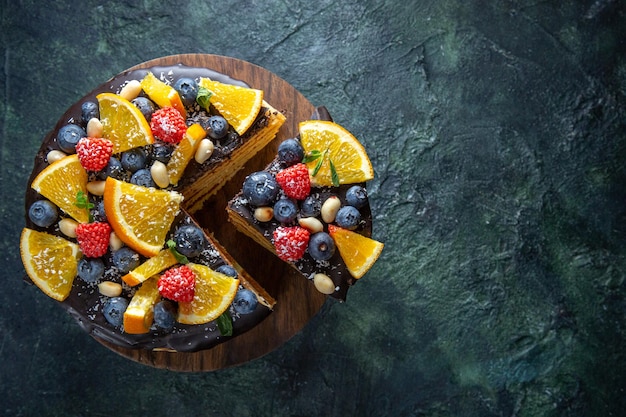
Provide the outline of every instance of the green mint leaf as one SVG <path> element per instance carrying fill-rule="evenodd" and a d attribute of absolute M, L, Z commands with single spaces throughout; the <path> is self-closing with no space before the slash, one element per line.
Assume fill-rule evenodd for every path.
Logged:
<path fill-rule="evenodd" d="M 312 173 L 313 178 L 315 176 L 316 176 L 319 171 L 320 170 L 324 160 L 324 158 L 319 158 L 319 159 Z"/>
<path fill-rule="evenodd" d="M 78 191 L 76 198 L 75 205 L 79 208 L 90 209 L 94 207 L 94 204 L 89 202 L 88 196 L 82 191 Z"/>
<path fill-rule="evenodd" d="M 199 87 L 198 92 L 196 99 L 196 100 L 200 106 L 208 110 L 210 103 L 210 98 L 213 94 L 214 93 L 204 87 Z"/>
<path fill-rule="evenodd" d="M 322 153 L 318 150 L 312 150 L 305 155 L 302 161 L 302 163 L 306 163 L 311 162 L 316 160 L 322 156 Z"/>
<path fill-rule="evenodd" d="M 189 262 L 188 258 L 176 250 L 176 244 L 174 240 L 170 239 L 166 243 L 170 251 L 174 256 L 179 264 L 188 264 Z"/>
<path fill-rule="evenodd" d="M 341 184 L 340 183 L 339 177 L 334 164 L 330 158 L 329 159 L 330 168 L 331 174 L 332 184 L 336 187 L 337 187 Z"/>
<path fill-rule="evenodd" d="M 222 336 L 232 336 L 233 330 L 232 319 L 227 309 L 225 312 L 216 319 L 217 326 Z"/>

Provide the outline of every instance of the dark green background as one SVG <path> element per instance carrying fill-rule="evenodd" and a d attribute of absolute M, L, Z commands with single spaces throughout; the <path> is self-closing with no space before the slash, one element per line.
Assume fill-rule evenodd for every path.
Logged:
<path fill-rule="evenodd" d="M 4 0 L 1 5 L 0 116 L 0 187 L 3 273 L 0 294 L 0 414 L 10 416 L 176 415 L 181 416 L 599 416 L 622 415 L 626 406 L 626 290 L 626 168 L 626 6 L 622 0 L 500 1 L 454 0 L 330 1 L 95 1 L 57 2 Z M 329 302 L 301 333 L 275 352 L 240 367 L 204 374 L 180 374 L 139 365 L 112 353 L 87 336 L 58 305 L 21 281 L 24 274 L 18 254 L 18 237 L 23 224 L 23 191 L 39 141 L 71 103 L 111 76 L 137 63 L 164 55 L 198 52 L 233 56 L 263 66 L 288 81 L 316 105 L 326 105 L 336 120 L 352 131 L 367 147 L 377 174 L 370 186 L 376 238 L 387 243 L 382 258 L 351 292 L 347 304 Z"/>

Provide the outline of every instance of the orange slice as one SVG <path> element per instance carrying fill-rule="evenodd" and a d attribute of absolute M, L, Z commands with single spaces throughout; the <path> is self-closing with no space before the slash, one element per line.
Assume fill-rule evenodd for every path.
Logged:
<path fill-rule="evenodd" d="M 113 144 L 113 153 L 123 152 L 133 148 L 147 145 L 154 142 L 154 138 L 149 125 L 145 118 L 139 109 L 129 101 L 116 94 L 110 93 L 102 93 L 97 96 L 100 108 L 100 117 L 103 127 L 103 137 L 110 140 Z"/>
<path fill-rule="evenodd" d="M 182 176 L 185 169 L 190 161 L 194 156 L 199 143 L 202 139 L 206 137 L 206 131 L 198 124 L 192 124 L 187 130 L 183 138 L 173 151 L 167 166 L 167 170 L 170 184 L 176 185 Z"/>
<path fill-rule="evenodd" d="M 153 309 L 160 297 L 157 285 L 157 278 L 146 280 L 135 293 L 129 303 L 123 317 L 124 331 L 130 334 L 141 334 L 148 333 L 152 324 L 154 315 Z"/>
<path fill-rule="evenodd" d="M 122 277 L 123 281 L 131 286 L 135 286 L 147 280 L 147 279 L 176 264 L 177 260 L 169 249 L 163 249 L 155 256 L 150 258 L 140 265 Z"/>
<path fill-rule="evenodd" d="M 210 102 L 235 130 L 239 135 L 243 135 L 254 122 L 259 113 L 263 103 L 263 91 L 229 84 L 225 84 L 205 78 L 200 78 L 199 85 L 209 90 L 213 93 L 209 99 Z"/>
<path fill-rule="evenodd" d="M 81 165 L 76 154 L 72 154 L 65 157 L 49 165 L 38 174 L 31 184 L 33 189 L 51 201 L 67 214 L 80 223 L 87 223 L 89 219 L 89 211 L 84 208 L 80 208 L 76 206 L 77 193 L 82 192 L 87 196 L 87 190 L 88 174 Z"/>
<path fill-rule="evenodd" d="M 379 257 L 385 244 L 346 229 L 330 224 L 328 227 L 330 236 L 332 237 L 341 256 L 345 263 L 348 270 L 353 277 L 357 279 L 361 278 L 373 265 Z"/>
<path fill-rule="evenodd" d="M 46 233 L 24 228 L 21 235 L 20 246 L 21 258 L 26 271 L 31 280 L 48 296 L 59 301 L 65 300 L 71 292 L 73 281 L 77 274 L 77 265 L 82 255 L 77 244 L 56 236 Z"/>
<path fill-rule="evenodd" d="M 299 123 L 299 131 L 302 145 L 306 155 L 316 152 L 320 153 L 320 158 L 306 163 L 311 176 L 311 183 L 315 186 L 329 186 L 341 184 L 350 184 L 368 181 L 374 177 L 373 167 L 363 146 L 351 133 L 341 126 L 333 122 L 316 120 L 312 120 Z M 331 167 L 331 161 L 335 168 L 337 181 L 333 182 L 333 175 Z M 322 162 L 317 173 L 313 175 L 317 165 Z"/>
<path fill-rule="evenodd" d="M 116 234 L 124 243 L 144 256 L 149 257 L 156 256 L 163 247 L 166 236 L 175 217 L 179 211 L 180 204 L 183 198 L 181 194 L 176 192 L 144 187 L 121 181 L 108 177 L 105 183 L 105 188 L 103 197 L 105 210 L 109 222 Z"/>
<path fill-rule="evenodd" d="M 186 118 L 186 111 L 178 93 L 173 87 L 158 79 L 152 72 L 148 72 L 141 82 L 141 86 L 143 90 L 149 97 L 153 101 L 160 107 L 172 107 L 179 111 L 184 118 Z"/>
<path fill-rule="evenodd" d="M 189 263 L 189 267 L 193 270 L 196 275 L 195 293 L 194 298 L 190 303 L 179 302 L 178 322 L 185 324 L 203 324 L 216 319 L 227 310 L 233 301 L 239 286 L 239 280 L 215 271 L 203 265 Z"/>

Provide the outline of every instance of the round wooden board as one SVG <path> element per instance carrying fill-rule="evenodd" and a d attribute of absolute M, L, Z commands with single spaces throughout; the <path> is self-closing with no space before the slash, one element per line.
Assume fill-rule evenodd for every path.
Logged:
<path fill-rule="evenodd" d="M 246 333 L 220 344 L 209 350 L 191 353 L 139 350 L 121 348 L 101 340 L 97 340 L 110 349 L 125 357 L 146 365 L 178 371 L 196 372 L 216 370 L 241 364 L 260 357 L 276 349 L 302 329 L 324 304 L 326 297 L 318 292 L 309 282 L 258 244 L 236 230 L 228 221 L 225 209 L 228 200 L 238 192 L 247 173 L 261 170 L 274 158 L 278 144 L 285 139 L 297 135 L 299 122 L 310 118 L 315 107 L 291 85 L 266 69 L 235 58 L 203 54 L 185 54 L 164 57 L 142 63 L 130 69 L 175 65 L 181 63 L 188 66 L 209 68 L 243 81 L 252 87 L 263 90 L 265 100 L 284 113 L 287 119 L 274 141 L 255 157 L 214 196 L 207 202 L 202 210 L 195 214 L 196 219 L 207 232 L 213 234 L 245 270 L 253 276 L 276 300 L 274 311 L 260 324 Z"/>

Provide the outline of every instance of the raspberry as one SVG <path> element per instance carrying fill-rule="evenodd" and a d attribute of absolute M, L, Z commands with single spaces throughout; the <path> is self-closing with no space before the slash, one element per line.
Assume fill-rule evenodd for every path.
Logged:
<path fill-rule="evenodd" d="M 76 236 L 83 255 L 89 258 L 97 258 L 102 256 L 107 252 L 109 244 L 111 229 L 110 225 L 108 223 L 100 222 L 95 222 L 93 223 L 82 223 L 77 225 L 76 232 Z"/>
<path fill-rule="evenodd" d="M 150 125 L 153 134 L 163 141 L 165 142 L 177 144 L 182 140 L 187 128 L 185 120 L 178 110 L 177 110 L 172 107 L 164 107 L 157 110 L 152 114 Z"/>
<path fill-rule="evenodd" d="M 304 255 L 308 245 L 310 234 L 308 230 L 298 226 L 294 226 L 292 227 L 279 227 L 275 230 L 273 235 L 274 239 L 274 246 L 278 257 L 284 261 L 291 262 L 298 260 Z"/>
<path fill-rule="evenodd" d="M 174 301 L 185 302 L 190 302 L 193 300 L 195 292 L 195 275 L 192 269 L 185 265 L 175 268 L 171 268 L 161 275 L 158 281 L 158 290 L 163 297 Z"/>
<path fill-rule="evenodd" d="M 303 200 L 309 195 L 311 187 L 308 169 L 304 163 L 299 163 L 284 169 L 276 174 L 276 180 L 288 197 L 298 200 Z"/>
<path fill-rule="evenodd" d="M 78 142 L 76 146 L 76 152 L 82 167 L 89 171 L 100 171 L 106 167 L 112 154 L 113 148 L 112 142 L 104 138 L 83 137 Z"/>

